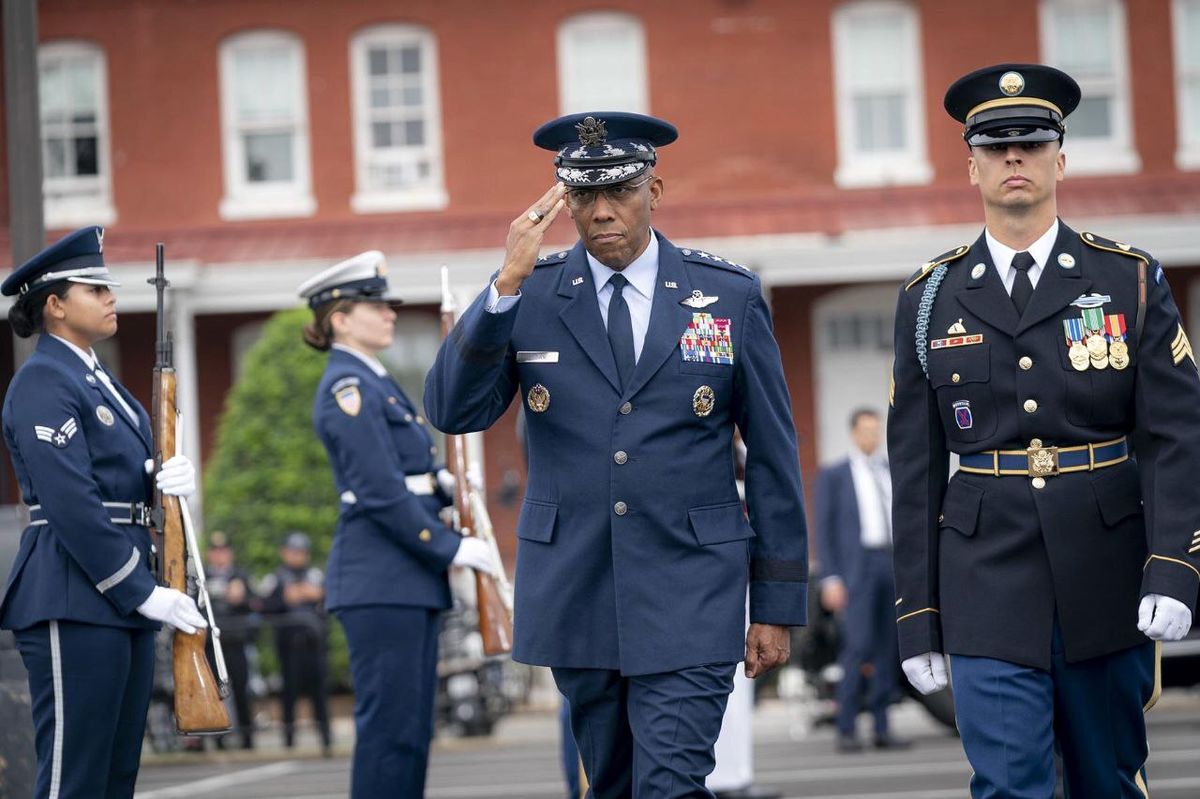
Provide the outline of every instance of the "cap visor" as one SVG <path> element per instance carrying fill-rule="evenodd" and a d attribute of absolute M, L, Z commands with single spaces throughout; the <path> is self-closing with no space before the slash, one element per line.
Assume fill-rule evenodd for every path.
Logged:
<path fill-rule="evenodd" d="M 91 285 L 100 285 L 114 287 L 118 287 L 122 284 L 111 277 L 97 276 L 73 276 L 64 279 L 70 282 Z"/>
<path fill-rule="evenodd" d="M 1059 140 L 1061 136 L 1059 131 L 1051 128 L 1027 126 L 1009 123 L 1009 124 L 994 126 L 982 131 L 976 130 L 971 132 L 967 137 L 967 143 L 971 146 L 1027 142 L 1047 142 Z"/>

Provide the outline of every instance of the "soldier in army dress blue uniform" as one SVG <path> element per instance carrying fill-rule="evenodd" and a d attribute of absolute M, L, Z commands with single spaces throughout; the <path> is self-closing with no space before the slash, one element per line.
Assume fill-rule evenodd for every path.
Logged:
<path fill-rule="evenodd" d="M 573 728 L 595 799 L 712 797 L 704 786 L 736 662 L 745 659 L 748 676 L 758 676 L 788 659 L 788 626 L 805 623 L 807 550 L 795 432 L 778 349 L 759 280 L 754 274 L 715 255 L 676 247 L 649 224 L 663 196 L 664 182 L 654 171 L 658 148 L 676 139 L 675 127 L 651 117 L 615 112 L 571 115 L 542 125 L 533 142 L 555 152 L 558 183 L 510 225 L 503 268 L 464 314 L 441 348 L 426 382 L 425 406 L 433 425 L 452 434 L 486 429 L 504 413 L 515 394 L 527 405 L 529 479 L 518 523 L 514 658 L 551 667 L 559 688 L 569 701 Z M 570 250 L 537 258 L 544 233 L 565 205 L 581 238 Z M 747 443 L 747 520 L 735 484 L 732 440 L 735 424 Z M 746 588 L 750 594 L 750 631 L 745 628 Z"/>
<path fill-rule="evenodd" d="M 1077 82 L 1059 70 L 1039 65 L 1004 64 L 972 72 L 949 87 L 944 106 L 964 127 L 970 179 L 984 198 L 986 229 L 978 239 L 927 262 L 900 290 L 896 321 L 894 388 L 888 434 L 894 493 L 894 548 L 898 634 L 904 671 L 915 686 L 927 694 L 947 684 L 943 652 L 950 656 L 959 730 L 973 770 L 972 796 L 1049 799 L 1055 792 L 1054 751 L 1061 752 L 1067 796 L 1100 799 L 1147 796 L 1145 712 L 1157 698 L 1155 641 L 1180 639 L 1190 628 L 1200 574 L 1200 507 L 1193 488 L 1200 469 L 1200 387 L 1195 360 L 1161 265 L 1149 253 L 1091 232 L 1076 233 L 1057 217 L 1056 184 L 1065 175 L 1064 120 L 1081 100 Z M 947 480 L 950 452 L 959 454 L 960 470 Z"/>
<path fill-rule="evenodd" d="M 306 343 L 331 355 L 314 400 L 314 427 L 328 453 L 340 499 L 340 514 L 326 573 L 326 608 L 337 616 L 347 636 L 355 698 L 356 741 L 352 767 L 351 799 L 384 799 L 423 796 L 435 703 L 439 613 L 451 606 L 447 570 L 452 564 L 492 571 L 490 550 L 483 540 L 461 536 L 441 523 L 438 512 L 449 502 L 445 471 L 434 472 L 435 446 L 418 410 L 376 357 L 393 342 L 396 299 L 389 296 L 384 255 L 371 250 L 329 268 L 304 283 L 299 290 L 315 316 L 304 332 Z"/>
<path fill-rule="evenodd" d="M 35 352 L 20 368 L 8 388 L 3 407 L 3 432 L 30 520 L 0 602 L 0 627 L 13 631 L 29 676 L 38 763 L 36 799 L 119 799 L 133 796 L 153 678 L 154 634 L 162 621 L 190 634 L 207 625 L 190 596 L 155 584 L 148 509 L 155 485 L 165 493 L 185 497 L 195 490 L 194 466 L 182 455 L 166 461 L 152 482 L 152 423 L 142 406 L 100 363 L 91 347 L 117 332 L 115 282 L 103 262 L 103 229 L 92 226 L 75 231 L 18 267 L 0 286 L 0 294 L 17 297 L 8 315 L 15 333 L 24 338 L 40 332 Z"/>

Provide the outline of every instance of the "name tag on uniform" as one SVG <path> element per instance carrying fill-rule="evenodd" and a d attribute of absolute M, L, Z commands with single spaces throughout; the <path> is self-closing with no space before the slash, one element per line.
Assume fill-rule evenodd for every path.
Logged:
<path fill-rule="evenodd" d="M 559 351 L 518 351 L 516 354 L 516 363 L 559 363 Z"/>

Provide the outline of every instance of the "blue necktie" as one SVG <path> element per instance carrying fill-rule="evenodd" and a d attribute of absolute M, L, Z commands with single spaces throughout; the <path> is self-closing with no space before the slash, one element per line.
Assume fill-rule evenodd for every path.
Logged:
<path fill-rule="evenodd" d="M 622 290 L 628 281 L 623 275 L 617 274 L 611 277 L 609 282 L 613 290 L 608 307 L 608 335 L 623 391 L 629 385 L 635 365 L 635 352 L 631 319 L 629 309 L 622 294 Z"/>

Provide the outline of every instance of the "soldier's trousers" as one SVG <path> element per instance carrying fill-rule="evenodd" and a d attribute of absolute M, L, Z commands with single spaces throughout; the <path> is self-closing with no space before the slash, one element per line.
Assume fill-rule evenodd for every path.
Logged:
<path fill-rule="evenodd" d="M 65 621 L 50 621 L 14 633 L 29 677 L 38 766 L 34 799 L 130 799 L 134 794 L 154 670 L 154 630 L 103 626 Z"/>
<path fill-rule="evenodd" d="M 1062 752 L 1066 799 L 1143 799 L 1148 795 L 1145 765 L 1148 756 L 1144 712 L 1156 693 L 1156 645 L 1149 641 L 1136 647 L 1075 663 L 1066 663 L 1059 628 L 1055 623 L 1051 671 L 1045 671 L 996 659 L 951 655 L 951 669 L 958 726 L 964 748 L 974 773 L 971 782 L 972 799 L 1053 799 L 1055 788 L 1054 751 Z"/>

